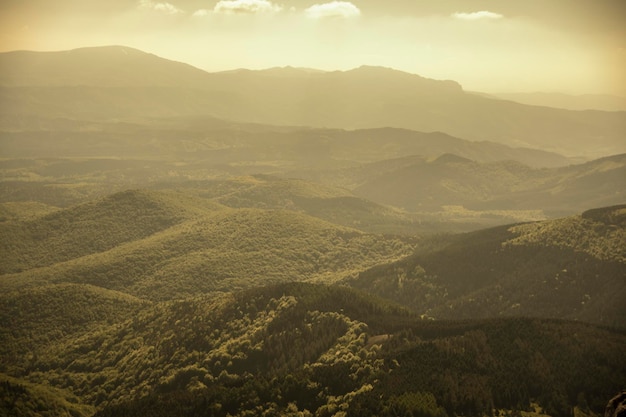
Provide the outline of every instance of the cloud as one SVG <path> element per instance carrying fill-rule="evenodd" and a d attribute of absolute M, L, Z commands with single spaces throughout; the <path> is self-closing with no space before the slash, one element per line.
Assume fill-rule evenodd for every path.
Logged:
<path fill-rule="evenodd" d="M 183 11 L 172 4 L 167 2 L 154 2 L 151 0 L 139 0 L 139 8 L 144 9 L 148 9 L 169 14 L 174 14 L 183 13 Z"/>
<path fill-rule="evenodd" d="M 198 17 L 202 17 L 207 16 L 210 12 L 209 10 L 205 9 L 198 9 L 200 10 L 196 10 L 193 14 L 193 16 Z"/>
<path fill-rule="evenodd" d="M 320 4 L 316 4 L 306 9 L 305 12 L 308 17 L 317 19 L 322 18 L 334 17 L 351 18 L 360 16 L 361 12 L 359 8 L 350 2 L 342 1 L 332 1 L 332 2 Z"/>
<path fill-rule="evenodd" d="M 479 11 L 477 12 L 469 12 L 471 13 L 458 12 L 453 14 L 452 17 L 462 20 L 494 20 L 503 18 L 504 15 L 488 11 Z"/>
<path fill-rule="evenodd" d="M 213 11 L 217 13 L 224 13 L 228 14 L 239 13 L 272 13 L 281 11 L 282 7 L 274 4 L 267 0 L 220 0 L 214 7 Z"/>

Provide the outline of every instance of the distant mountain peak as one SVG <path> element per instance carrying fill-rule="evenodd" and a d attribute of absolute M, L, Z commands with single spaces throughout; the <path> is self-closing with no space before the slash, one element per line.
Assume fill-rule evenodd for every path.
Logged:
<path fill-rule="evenodd" d="M 70 50 L 65 52 L 73 54 L 85 52 L 100 52 L 119 53 L 125 55 L 133 54 L 138 55 L 152 55 L 148 53 L 131 47 L 121 45 L 104 45 L 106 46 L 83 47 Z"/>
<path fill-rule="evenodd" d="M 382 66 L 362 65 L 362 66 L 344 72 L 344 74 L 353 75 L 358 75 L 364 77 L 380 78 L 384 77 L 387 82 L 393 77 L 404 82 L 410 80 L 421 85 L 429 85 L 441 87 L 449 91 L 463 92 L 462 87 L 458 82 L 450 80 L 440 80 L 427 78 L 417 74 L 396 69 Z"/>
<path fill-rule="evenodd" d="M 322 74 L 326 71 L 316 69 L 300 67 L 286 66 L 281 67 L 274 67 L 258 71 L 263 75 L 274 76 L 300 77 L 302 76 L 306 77 L 312 75 Z"/>
<path fill-rule="evenodd" d="M 360 65 L 362 66 L 349 70 L 343 72 L 349 74 L 358 74 L 368 76 L 387 76 L 391 75 L 396 76 L 413 77 L 425 80 L 430 80 L 426 78 L 419 75 L 403 71 L 389 67 L 368 65 Z"/>
<path fill-rule="evenodd" d="M 475 162 L 470 159 L 465 158 L 452 153 L 444 153 L 432 161 L 432 163 L 438 164 L 457 163 L 471 163 Z"/>

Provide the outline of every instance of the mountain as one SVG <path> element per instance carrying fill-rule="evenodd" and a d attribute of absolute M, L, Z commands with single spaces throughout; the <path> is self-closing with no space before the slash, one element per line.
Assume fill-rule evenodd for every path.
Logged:
<path fill-rule="evenodd" d="M 55 284 L 4 292 L 0 297 L 0 318 L 5 325 L 0 328 L 0 334 L 4 342 L 0 348 L 0 361 L 2 368 L 12 365 L 16 365 L 33 358 L 42 346 L 52 345 L 70 340 L 87 331 L 122 323 L 148 305 L 146 301 L 122 293 L 82 284 Z"/>
<path fill-rule="evenodd" d="M 157 189 L 166 189 L 174 187 L 178 190 L 183 190 L 233 208 L 247 208 L 288 210 L 303 213 L 332 223 L 366 232 L 375 233 L 414 235 L 425 228 L 417 222 L 415 217 L 410 214 L 357 197 L 346 189 L 293 178 L 284 178 L 266 175 L 255 175 L 221 180 L 187 181 L 157 183 L 152 186 Z"/>
<path fill-rule="evenodd" d="M 3 223 L 2 248 L 3 259 L 11 260 L 3 264 L 3 283 L 7 289 L 31 288 L 54 283 L 88 284 L 153 300 L 169 300 L 214 291 L 227 291 L 278 282 L 303 281 L 333 282 L 379 263 L 393 260 L 409 254 L 414 246 L 409 240 L 364 233 L 352 228 L 342 227 L 295 211 L 274 209 L 231 209 L 208 200 L 176 192 L 126 191 L 92 202 L 57 211 L 53 214 L 27 221 Z"/>
<path fill-rule="evenodd" d="M 8 379 L 3 398 L 23 398 L 40 385 L 75 398 L 81 407 L 95 407 L 98 416 L 183 415 L 215 416 L 272 415 L 308 415 L 331 416 L 341 411 L 349 415 L 377 416 L 408 415 L 442 416 L 468 415 L 538 408 L 553 416 L 568 416 L 574 407 L 578 413 L 595 416 L 621 387 L 625 363 L 621 349 L 626 341 L 623 333 L 579 323 L 543 320 L 515 319 L 461 322 L 438 322 L 420 319 L 403 309 L 349 289 L 299 283 L 278 285 L 229 294 L 201 296 L 147 307 L 121 324 L 89 331 L 71 341 L 51 345 L 30 361 L 27 369 L 8 368 L 15 376 Z"/>
<path fill-rule="evenodd" d="M 626 179 L 626 153 L 566 167 L 534 169 L 514 161 L 504 161 L 481 163 L 450 154 L 445 154 L 435 159 L 414 157 L 380 162 L 365 165 L 361 168 L 341 171 L 341 175 L 351 179 L 353 193 L 357 195 L 376 202 L 414 211 L 439 211 L 447 206 L 479 211 L 540 210 L 549 216 L 555 217 L 582 211 L 591 206 L 601 206 L 617 204 L 625 201 Z"/>
<path fill-rule="evenodd" d="M 124 46 L 103 46 L 105 47 L 86 48 L 57 52 L 12 51 L 0 54 L 0 85 L 4 87 L 68 87 L 72 86 L 115 87 L 193 87 L 206 81 L 210 77 L 206 72 L 186 64 L 163 59 L 151 54 Z"/>
<path fill-rule="evenodd" d="M 367 232 L 409 234 L 437 231 L 464 231 L 519 221 L 537 220 L 574 214 L 588 208 L 618 204 L 624 201 L 626 159 L 621 155 L 555 168 L 533 168 L 514 161 L 479 162 L 451 153 L 435 154 L 450 147 L 472 155 L 485 148 L 484 160 L 507 154 L 496 149 L 490 155 L 488 146 L 466 146 L 467 142 L 440 134 L 427 134 L 389 129 L 379 131 L 277 131 L 269 128 L 247 136 L 241 132 L 233 142 L 204 151 L 198 142 L 180 143 L 181 149 L 161 159 L 102 157 L 86 158 L 6 159 L 0 173 L 6 180 L 0 182 L 0 212 L 5 220 L 17 217 L 15 209 L 23 210 L 21 217 L 29 218 L 28 212 L 43 213 L 104 197 L 113 192 L 129 189 L 186 190 L 195 195 L 234 208 L 266 208 L 300 211 L 333 223 Z M 358 161 L 375 160 L 375 148 L 381 157 L 420 149 L 435 156 L 414 155 L 362 163 Z M 326 139 L 324 150 L 317 149 L 303 138 Z M 517 155 L 532 159 L 534 151 L 520 151 Z M 236 136 L 236 131 L 227 130 L 227 135 Z M 348 149 L 352 146 L 356 149 L 350 156 Z M 120 147 L 111 152 L 124 152 Z"/>
<path fill-rule="evenodd" d="M 451 416 L 598 417 L 623 386 L 626 369 L 626 318 L 622 301 L 626 294 L 626 247 L 625 164 L 623 134 L 626 121 L 621 112 L 571 111 L 524 105 L 467 93 L 454 81 L 437 81 L 387 68 L 363 67 L 348 71 L 325 72 L 291 67 L 211 73 L 123 46 L 43 53 L 25 51 L 0 54 L 0 322 L 0 416 L 36 415 L 89 417 L 144 416 Z"/>
<path fill-rule="evenodd" d="M 269 124 L 358 129 L 363 128 L 396 127 L 428 132 L 439 131 L 472 140 L 487 140 L 518 147 L 528 147 L 564 153 L 570 156 L 604 156 L 625 151 L 623 133 L 626 129 L 626 120 L 620 112 L 585 111 L 581 112 L 524 105 L 465 93 L 456 82 L 432 80 L 387 68 L 361 67 L 350 71 L 320 72 L 302 71 L 302 75 L 293 76 L 293 71 L 236 71 L 208 74 L 189 66 L 123 47 L 103 47 L 61 52 L 11 52 L 0 55 L 0 99 L 4 104 L 3 126 L 10 127 L 25 119 L 67 118 L 85 120 L 131 119 L 141 117 L 172 117 L 205 115 L 232 120 Z M 44 63 L 52 68 L 44 72 Z"/>
<path fill-rule="evenodd" d="M 515 148 L 491 142 L 472 142 L 438 132 L 428 133 L 390 128 L 355 130 L 285 127 L 227 122 L 218 118 L 165 118 L 128 122 L 93 122 L 62 120 L 51 122 L 24 122 L 30 126 L 0 133 L 1 143 L 5 158 L 20 159 L 1 163 L 9 169 L 14 169 L 27 158 L 48 159 L 48 164 L 53 163 L 49 158 L 83 158 L 82 165 L 74 161 L 75 170 L 131 170 L 133 159 L 153 165 L 158 161 L 169 160 L 203 161 L 221 169 L 227 167 L 232 171 L 253 165 L 260 169 L 286 170 L 325 169 L 359 164 L 409 155 L 438 156 L 444 153 L 453 153 L 480 161 L 516 160 L 535 167 L 551 167 L 567 165 L 571 160 L 557 153 L 525 148 Z M 34 164 L 37 175 L 57 174 Z"/>
<path fill-rule="evenodd" d="M 161 198 L 158 194 L 139 191 L 128 191 L 109 196 L 103 199 L 51 213 L 46 216 L 23 222 L 7 222 L 0 224 L 0 252 L 4 261 L 0 273 L 12 273 L 53 264 L 109 250 L 119 245 L 148 237 L 181 222 L 190 213 L 186 208 L 172 199 Z"/>
<path fill-rule="evenodd" d="M 612 95 L 596 95 L 592 94 L 578 95 L 572 95 L 556 93 L 546 93 L 536 92 L 534 93 L 498 93 L 492 96 L 508 100 L 530 105 L 551 107 L 572 110 L 581 110 L 626 111 L 626 98 Z"/>
<path fill-rule="evenodd" d="M 588 211 L 580 215 L 553 220 L 493 228 L 456 236 L 443 241 L 423 242 L 414 255 L 391 264 L 375 267 L 346 282 L 352 286 L 401 303 L 423 314 L 440 319 L 459 319 L 516 316 L 548 317 L 574 319 L 615 326 L 626 327 L 626 317 L 621 301 L 626 294 L 626 255 L 624 243 L 626 236 L 626 206 L 622 205 Z"/>

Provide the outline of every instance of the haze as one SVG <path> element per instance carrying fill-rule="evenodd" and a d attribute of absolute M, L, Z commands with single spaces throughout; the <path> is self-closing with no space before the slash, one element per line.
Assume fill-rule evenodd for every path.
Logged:
<path fill-rule="evenodd" d="M 626 95 L 626 77 L 622 71 L 626 64 L 625 34 L 626 7 L 621 0 L 579 1 L 564 0 L 523 2 L 462 0 L 429 1 L 401 0 L 386 3 L 366 0 L 322 2 L 295 0 L 280 1 L 258 0 L 118 0 L 106 2 L 66 0 L 52 2 L 40 0 L 30 1 L 4 0 L 0 5 L 0 50 L 62 50 L 88 46 L 118 44 L 137 48 L 166 58 L 185 62 L 209 71 L 243 68 L 258 69 L 280 66 L 306 67 L 327 70 L 345 70 L 366 64 L 390 67 L 432 78 L 457 80 L 466 89 L 486 92 L 537 91 Z"/>

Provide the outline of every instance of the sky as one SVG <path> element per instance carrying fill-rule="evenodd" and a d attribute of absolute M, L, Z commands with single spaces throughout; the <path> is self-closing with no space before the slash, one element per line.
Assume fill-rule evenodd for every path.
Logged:
<path fill-rule="evenodd" d="M 169 59 L 185 62 L 208 71 L 219 71 L 239 68 L 260 69 L 282 66 L 306 67 L 327 70 L 346 70 L 365 65 L 385 66 L 436 79 L 451 79 L 461 83 L 465 90 L 489 92 L 560 92 L 574 94 L 612 94 L 626 96 L 626 0 L 359 0 L 345 1 L 299 0 L 0 0 L 0 51 L 23 50 L 52 51 L 104 45 L 125 45 Z"/>

